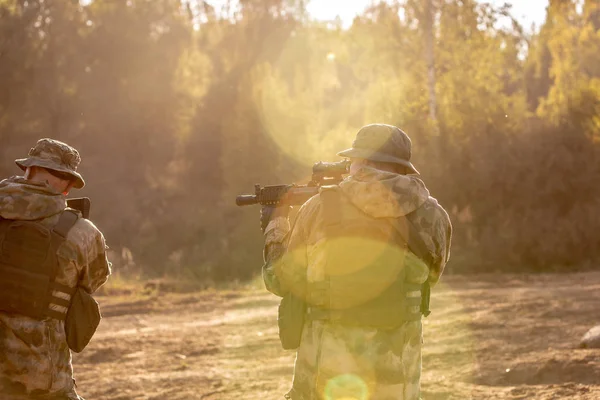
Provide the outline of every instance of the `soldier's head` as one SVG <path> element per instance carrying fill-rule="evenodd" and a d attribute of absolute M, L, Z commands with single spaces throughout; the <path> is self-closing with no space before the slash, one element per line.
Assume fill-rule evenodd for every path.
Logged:
<path fill-rule="evenodd" d="M 66 194 L 73 188 L 82 188 L 85 184 L 81 175 L 77 172 L 77 168 L 81 160 L 78 151 L 74 148 L 62 142 L 52 139 L 45 138 L 39 140 L 34 147 L 30 149 L 29 153 L 27 158 L 15 160 L 16 164 L 25 172 L 25 178 L 33 181 L 42 182 L 46 182 L 54 189 L 58 192 Z"/>
<path fill-rule="evenodd" d="M 354 173 L 363 166 L 367 165 L 378 169 L 401 174 L 417 174 L 419 173 L 410 161 L 411 155 L 411 141 L 407 134 L 395 126 L 383 124 L 371 124 L 363 127 L 359 130 L 353 143 L 351 148 L 338 153 L 339 156 L 350 158 L 352 162 L 350 169 L 350 174 Z"/>

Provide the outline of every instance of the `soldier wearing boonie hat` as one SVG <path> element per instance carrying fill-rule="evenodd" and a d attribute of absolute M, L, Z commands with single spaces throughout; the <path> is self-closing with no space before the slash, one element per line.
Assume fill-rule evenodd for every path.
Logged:
<path fill-rule="evenodd" d="M 73 187 L 79 189 L 83 188 L 85 184 L 83 177 L 76 171 L 81 161 L 79 153 L 76 149 L 64 143 L 53 139 L 45 138 L 39 140 L 35 147 L 31 148 L 27 158 L 18 159 L 14 162 L 25 172 L 27 168 L 36 167 L 43 168 L 52 172 L 56 172 L 63 177 L 74 181 Z"/>
<path fill-rule="evenodd" d="M 361 159 L 377 162 L 395 164 L 405 167 L 408 173 L 420 174 L 411 162 L 412 144 L 410 139 L 407 134 L 395 126 L 383 124 L 370 124 L 360 129 L 357 134 L 351 148 L 345 150 L 338 153 L 339 156 L 350 158 Z"/>
<path fill-rule="evenodd" d="M 338 397 L 401 400 L 418 400 L 420 396 L 422 315 L 429 315 L 429 288 L 438 281 L 450 254 L 451 226 L 448 215 L 429 192 L 411 161 L 411 142 L 409 136 L 394 125 L 372 124 L 359 129 L 351 148 L 337 154 L 352 161 L 348 177 L 337 186 L 325 187 L 301 207 L 291 229 L 286 213 L 288 206 L 261 215 L 273 215 L 265 230 L 265 262 L 263 276 L 267 289 L 283 298 L 279 314 L 293 320 L 290 315 L 304 322 L 298 346 L 292 388 L 285 398 L 296 400 L 313 400 Z M 300 299 L 306 307 L 298 307 L 295 299 Z"/>
<path fill-rule="evenodd" d="M 67 208 L 66 197 L 71 188 L 81 188 L 86 184 L 77 169 L 81 161 L 77 149 L 57 140 L 45 138 L 38 141 L 25 158 L 15 160 L 16 164 L 25 172 L 24 176 L 14 176 L 0 182 L 0 282 L 0 346 L 2 353 L 0 360 L 0 398 L 10 400 L 41 398 L 80 400 L 74 384 L 70 347 L 77 351 L 81 350 L 80 334 L 69 336 L 67 326 L 75 326 L 86 331 L 85 325 L 99 315 L 92 315 L 88 318 L 81 308 L 71 306 L 84 298 L 83 292 L 92 293 L 105 283 L 110 273 L 110 264 L 107 259 L 105 240 L 101 232 L 78 211 Z M 80 325 L 75 325 L 82 316 L 85 320 Z"/>

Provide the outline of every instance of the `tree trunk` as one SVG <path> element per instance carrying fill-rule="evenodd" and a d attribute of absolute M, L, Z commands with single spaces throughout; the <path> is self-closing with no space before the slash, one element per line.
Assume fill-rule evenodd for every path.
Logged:
<path fill-rule="evenodd" d="M 437 104 L 435 88 L 436 84 L 435 67 L 434 42 L 434 8 L 431 0 L 424 0 L 424 7 L 423 24 L 424 30 L 425 58 L 427 67 L 427 71 L 429 95 L 429 117 L 432 127 L 434 135 L 437 137 L 439 136 L 439 128 L 437 118 Z"/>

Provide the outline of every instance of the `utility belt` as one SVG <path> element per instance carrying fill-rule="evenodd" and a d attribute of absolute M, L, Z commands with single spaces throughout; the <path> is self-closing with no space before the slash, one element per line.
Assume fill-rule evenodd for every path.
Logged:
<path fill-rule="evenodd" d="M 404 297 L 400 304 L 383 304 L 378 307 L 369 306 L 369 305 L 338 310 L 308 306 L 306 310 L 306 320 L 322 320 L 335 322 L 343 325 L 382 328 L 395 328 L 406 322 L 420 320 L 422 315 L 429 315 L 429 282 L 423 284 L 418 284 L 404 283 Z"/>

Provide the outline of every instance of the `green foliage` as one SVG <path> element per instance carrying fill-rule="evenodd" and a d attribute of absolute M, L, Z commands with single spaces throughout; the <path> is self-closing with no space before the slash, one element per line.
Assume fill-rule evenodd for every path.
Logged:
<path fill-rule="evenodd" d="M 4 0 L 0 2 L 0 172 L 6 175 L 16 173 L 12 160 L 23 155 L 39 137 L 50 136 L 67 141 L 80 149 L 84 160 L 81 169 L 88 183 L 83 194 L 94 198 L 93 219 L 106 234 L 116 264 L 134 268 L 149 276 L 177 275 L 186 279 L 232 280 L 254 276 L 261 263 L 262 240 L 258 226 L 258 210 L 235 208 L 234 195 L 253 191 L 253 183 L 272 184 L 305 180 L 314 161 L 336 159 L 335 153 L 350 146 L 356 131 L 367 122 L 395 123 L 410 134 L 414 145 L 414 160 L 435 197 L 450 211 L 455 227 L 452 269 L 477 271 L 526 266 L 539 270 L 579 266 L 599 260 L 596 180 L 599 176 L 600 22 L 597 1 L 586 1 L 580 12 L 573 1 L 552 1 L 540 32 L 527 35 L 517 23 L 508 28 L 498 28 L 498 21 L 511 17 L 508 9 L 476 1 L 435 0 L 434 46 L 437 112 L 436 130 L 430 118 L 422 1 L 375 1 L 345 30 L 337 24 L 309 20 L 302 0 L 249 0 L 223 14 L 216 3 L 173 0 L 95 0 L 84 6 L 73 0 Z M 126 263 L 118 254 L 128 254 Z"/>

